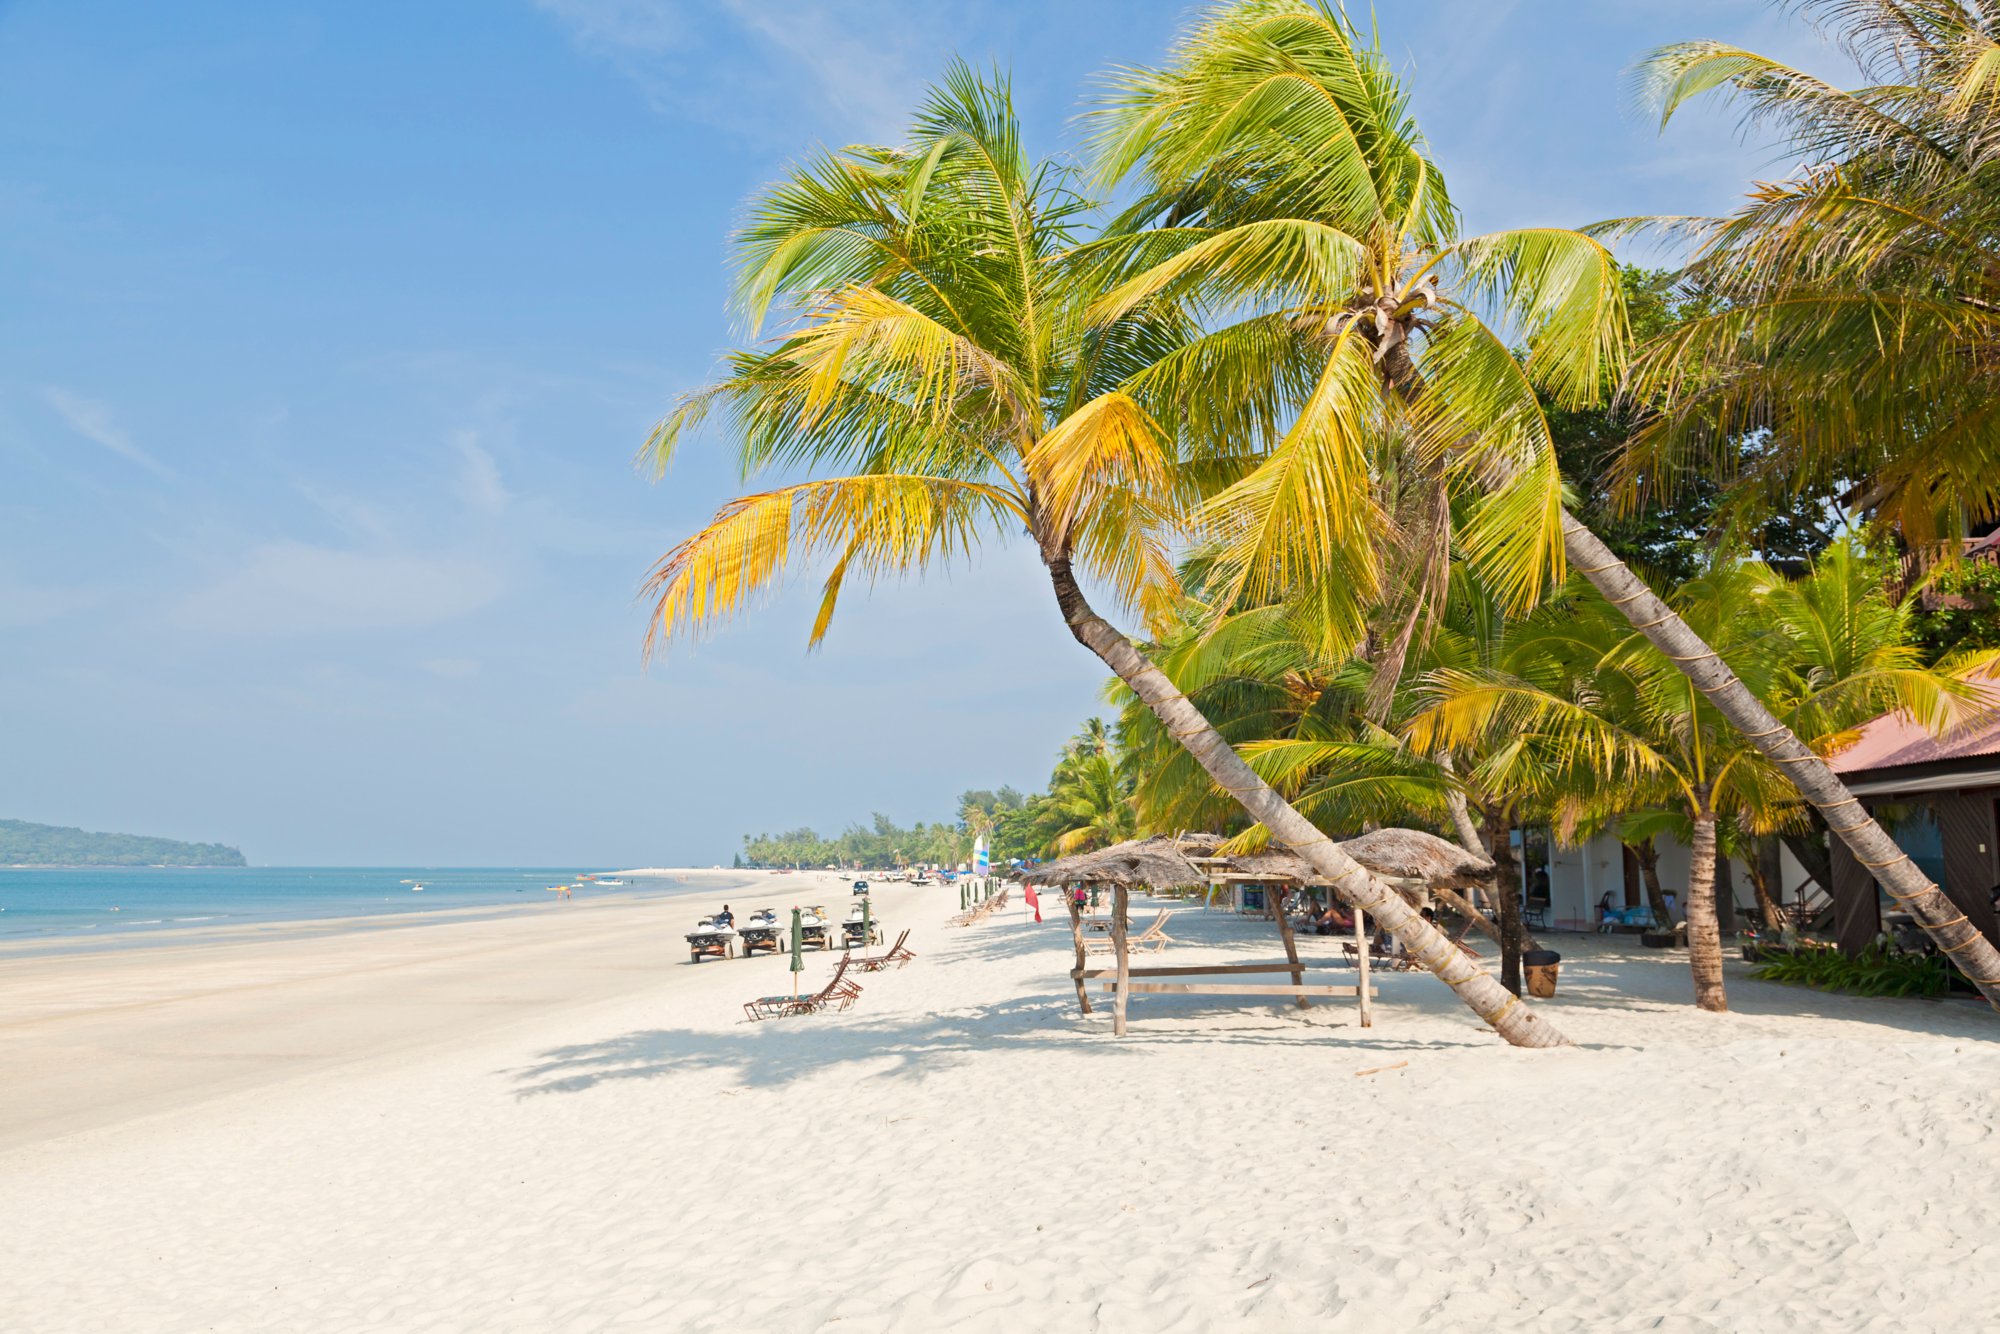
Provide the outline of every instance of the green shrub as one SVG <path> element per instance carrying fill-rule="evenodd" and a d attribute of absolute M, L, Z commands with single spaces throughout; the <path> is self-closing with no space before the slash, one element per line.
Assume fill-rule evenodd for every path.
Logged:
<path fill-rule="evenodd" d="M 1938 997 L 1951 991 L 1955 971 L 1943 957 L 1893 953 L 1878 944 L 1858 957 L 1851 957 L 1831 946 L 1807 944 L 1790 953 L 1771 956 L 1751 970 L 1753 975 L 1761 979 L 1865 996 L 1904 997 Z"/>

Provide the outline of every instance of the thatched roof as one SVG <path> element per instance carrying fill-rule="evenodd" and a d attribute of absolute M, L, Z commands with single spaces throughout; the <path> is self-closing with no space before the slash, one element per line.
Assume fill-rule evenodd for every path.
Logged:
<path fill-rule="evenodd" d="M 1015 870 L 1014 879 L 1041 884 L 1119 884 L 1165 888 L 1205 885 L 1209 876 L 1187 858 L 1214 856 L 1222 838 L 1211 834 L 1185 834 L 1175 838 L 1158 835 Z M 1454 843 L 1421 831 L 1389 827 L 1340 842 L 1337 846 L 1376 875 L 1421 882 L 1427 886 L 1460 889 L 1485 884 L 1492 866 Z M 1227 869 L 1238 875 L 1303 885 L 1323 885 L 1328 882 L 1301 857 L 1284 844 L 1274 842 L 1261 852 L 1227 857 Z"/>
<path fill-rule="evenodd" d="M 1375 874 L 1393 878 L 1420 881 L 1429 887 L 1464 888 L 1484 884 L 1492 869 L 1490 863 L 1465 851 L 1459 845 L 1422 831 L 1387 827 L 1336 844 L 1341 850 Z M 1237 874 L 1304 885 L 1323 885 L 1328 883 L 1310 864 L 1284 844 L 1274 842 L 1262 852 L 1229 857 L 1230 868 Z"/>
<path fill-rule="evenodd" d="M 1172 888 L 1207 884 L 1207 876 L 1187 860 L 1174 839 L 1160 835 L 1150 838 L 1126 841 L 1098 851 L 1077 854 L 1038 866 L 1019 868 L 1015 878 L 1039 884 L 1123 884 L 1129 887 Z"/>

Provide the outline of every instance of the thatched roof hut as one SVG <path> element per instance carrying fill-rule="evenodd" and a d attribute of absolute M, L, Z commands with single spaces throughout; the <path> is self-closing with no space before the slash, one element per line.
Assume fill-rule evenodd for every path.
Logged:
<path fill-rule="evenodd" d="M 1491 864 L 1449 841 L 1421 831 L 1387 827 L 1338 843 L 1339 848 L 1374 874 L 1396 880 L 1420 881 L 1428 888 L 1462 889 L 1485 884 L 1492 871 Z M 1274 842 L 1261 852 L 1228 857 L 1228 868 L 1234 875 L 1311 886 L 1322 886 L 1328 883 L 1305 859 L 1283 844 Z"/>
<path fill-rule="evenodd" d="M 1078 854 L 1038 866 L 1020 868 L 1015 878 L 1040 884 L 1121 884 L 1132 887 L 1173 888 L 1206 885 L 1208 876 L 1186 859 L 1175 839 L 1163 835 L 1120 843 L 1098 851 Z"/>

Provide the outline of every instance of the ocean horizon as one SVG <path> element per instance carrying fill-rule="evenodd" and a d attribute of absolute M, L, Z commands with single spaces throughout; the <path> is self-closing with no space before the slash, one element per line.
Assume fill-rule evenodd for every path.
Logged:
<path fill-rule="evenodd" d="M 659 876 L 609 887 L 579 880 L 582 875 L 608 875 L 612 870 L 535 867 L 250 867 L 202 868 L 154 867 L 0 867 L 0 945 L 26 945 L 45 940 L 55 949 L 111 941 L 136 945 L 180 938 L 171 932 L 317 920 L 394 919 L 443 910 L 511 910 L 556 897 L 548 887 L 570 883 L 579 898 L 647 898 L 689 893 L 702 888 Z"/>

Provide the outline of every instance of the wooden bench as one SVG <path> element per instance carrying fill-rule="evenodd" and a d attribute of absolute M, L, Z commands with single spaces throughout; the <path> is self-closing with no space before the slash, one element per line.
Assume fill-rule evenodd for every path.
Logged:
<path fill-rule="evenodd" d="M 1237 982 L 1199 983 L 1146 980 L 1151 979 L 1272 974 L 1291 974 L 1309 966 L 1284 962 L 1272 964 L 1247 964 L 1134 967 L 1127 969 L 1129 994 L 1187 994 L 1283 997 L 1311 996 L 1357 998 L 1363 994 L 1361 986 L 1294 983 L 1259 983 Z M 1104 990 L 1117 993 L 1116 968 L 1072 969 L 1072 978 L 1079 980 L 1103 980 Z M 1373 999 L 1378 993 L 1370 986 L 1368 996 Z"/>

